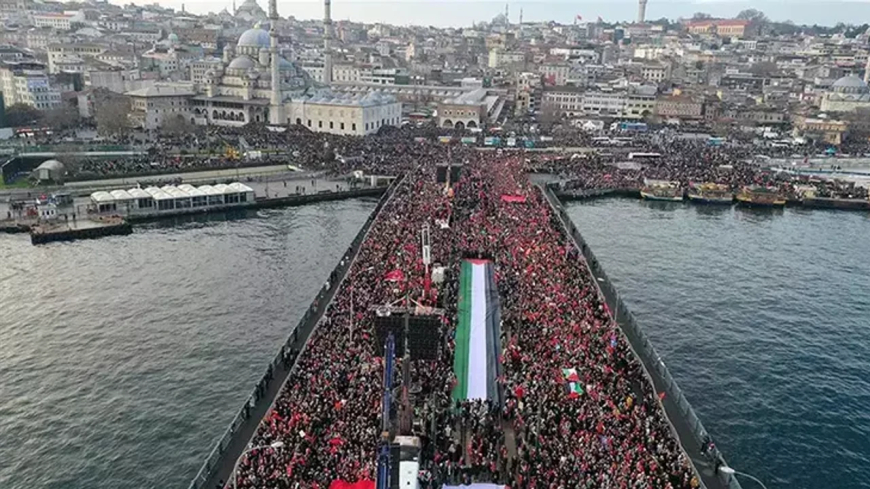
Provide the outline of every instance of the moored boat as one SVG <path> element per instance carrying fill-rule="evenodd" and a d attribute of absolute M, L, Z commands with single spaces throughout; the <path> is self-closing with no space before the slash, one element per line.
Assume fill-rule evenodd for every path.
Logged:
<path fill-rule="evenodd" d="M 687 195 L 691 202 L 703 204 L 710 204 L 729 205 L 733 202 L 734 196 L 731 190 L 728 186 L 723 184 L 709 183 L 697 184 L 690 182 Z"/>
<path fill-rule="evenodd" d="M 661 201 L 683 201 L 683 192 L 678 182 L 665 181 L 661 180 L 645 180 L 644 185 L 641 190 L 641 197 L 646 200 Z"/>
<path fill-rule="evenodd" d="M 752 207 L 785 207 L 787 198 L 778 191 L 775 187 L 765 187 L 753 185 L 754 186 L 744 186 L 736 195 L 737 204 Z"/>

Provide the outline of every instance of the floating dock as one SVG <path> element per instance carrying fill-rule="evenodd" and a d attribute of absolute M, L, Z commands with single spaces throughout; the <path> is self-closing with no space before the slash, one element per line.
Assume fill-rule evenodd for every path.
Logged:
<path fill-rule="evenodd" d="M 132 233 L 132 226 L 125 219 L 118 217 L 99 217 L 101 218 L 73 220 L 64 222 L 57 222 L 43 223 L 31 225 L 29 230 L 32 244 L 36 245 L 59 241 L 69 241 L 79 239 L 90 239 L 113 235 L 127 235 Z"/>

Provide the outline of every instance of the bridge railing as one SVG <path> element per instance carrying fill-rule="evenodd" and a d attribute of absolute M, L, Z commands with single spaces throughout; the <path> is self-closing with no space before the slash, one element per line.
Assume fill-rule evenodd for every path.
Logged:
<path fill-rule="evenodd" d="M 232 440 L 242 426 L 248 419 L 248 413 L 252 410 L 261 402 L 271 402 L 271 398 L 264 400 L 266 396 L 265 390 L 261 386 L 267 385 L 272 374 L 283 362 L 289 346 L 295 342 L 298 332 L 304 329 L 310 329 L 321 315 L 318 306 L 322 304 L 325 298 L 340 285 L 340 279 L 353 263 L 352 257 L 354 257 L 362 244 L 369 228 L 402 179 L 398 178 L 392 182 L 350 245 L 348 250 L 330 275 L 328 282 L 321 287 L 311 305 L 306 311 L 289 336 L 285 344 L 281 347 L 267 367 L 265 372 L 250 396 L 245 401 L 211 451 L 195 477 L 189 485 L 189 489 L 202 489 L 211 478 L 215 470 L 219 468 L 222 456 Z"/>
<path fill-rule="evenodd" d="M 545 195 L 553 207 L 566 231 L 582 254 L 588 267 L 602 294 L 608 307 L 636 353 L 643 363 L 644 369 L 659 392 L 664 392 L 666 401 L 662 404 L 671 425 L 685 449 L 687 443 L 693 442 L 695 447 L 702 447 L 709 439 L 708 434 L 683 392 L 677 384 L 649 339 L 627 306 L 620 298 L 618 292 L 597 259 L 557 198 L 551 186 L 545 186 Z M 742 489 L 735 476 L 719 473 L 718 480 L 722 486 L 731 489 Z M 688 426 L 692 440 L 683 439 L 675 425 L 678 420 L 684 421 L 684 425 Z M 709 454 L 711 463 L 716 460 L 725 465 L 724 457 L 718 449 L 714 448 Z"/>

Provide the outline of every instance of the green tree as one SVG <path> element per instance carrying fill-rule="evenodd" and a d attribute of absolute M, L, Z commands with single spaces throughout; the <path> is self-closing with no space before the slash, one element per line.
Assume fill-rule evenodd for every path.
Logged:
<path fill-rule="evenodd" d="M 43 116 L 42 112 L 31 106 L 23 104 L 15 104 L 6 108 L 6 123 L 8 127 L 19 127 L 41 123 Z"/>
<path fill-rule="evenodd" d="M 692 20 L 704 20 L 711 19 L 714 17 L 713 16 L 707 13 L 701 12 L 697 12 L 692 16 Z"/>
<path fill-rule="evenodd" d="M 751 22 L 760 23 L 767 23 L 768 19 L 764 13 L 754 8 L 750 8 L 742 11 L 738 14 L 736 18 L 742 20 L 747 20 Z"/>

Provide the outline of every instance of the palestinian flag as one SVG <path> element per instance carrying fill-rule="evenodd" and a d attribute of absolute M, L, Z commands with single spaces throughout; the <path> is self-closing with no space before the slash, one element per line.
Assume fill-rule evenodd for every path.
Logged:
<path fill-rule="evenodd" d="M 583 389 L 577 371 L 573 367 L 568 369 L 562 369 L 562 375 L 566 383 L 566 387 L 569 398 L 572 398 L 578 397 L 583 394 Z"/>
<path fill-rule="evenodd" d="M 500 344 L 500 305 L 495 280 L 493 262 L 486 260 L 467 260 L 462 262 L 460 276 L 460 290 L 458 306 L 458 322 L 455 341 L 454 371 L 458 382 L 453 391 L 453 399 L 459 400 L 472 399 L 490 399 L 500 402 L 496 379 L 501 375 L 501 367 L 499 362 Z"/>

